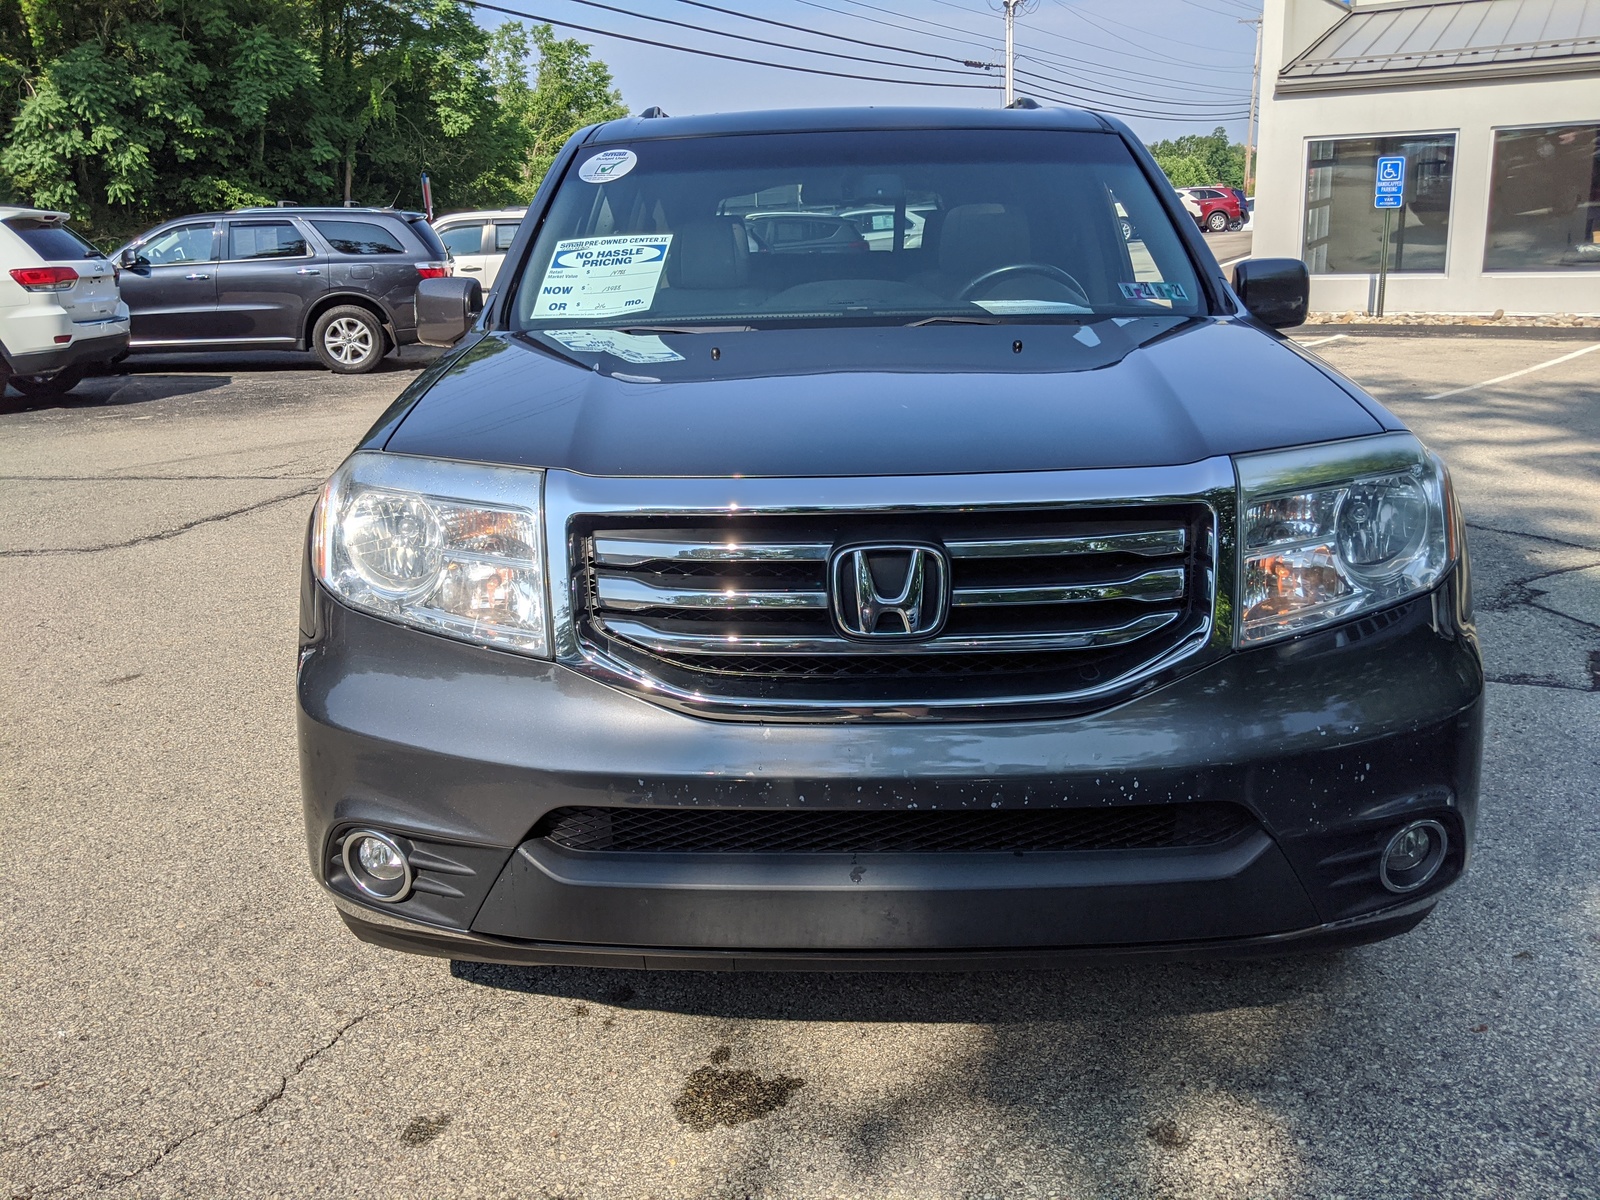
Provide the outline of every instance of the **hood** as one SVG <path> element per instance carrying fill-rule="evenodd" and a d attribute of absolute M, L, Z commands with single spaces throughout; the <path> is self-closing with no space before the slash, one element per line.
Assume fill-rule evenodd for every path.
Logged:
<path fill-rule="evenodd" d="M 1224 319 L 1110 318 L 1086 324 L 882 326 L 753 330 L 622 337 L 590 330 L 555 334 L 489 333 L 429 371 L 400 402 L 400 422 L 382 421 L 374 434 L 390 452 L 617 476 L 668 477 L 923 475 L 1176 465 L 1215 456 L 1375 434 L 1384 428 L 1350 392 L 1287 344 L 1251 326 Z"/>

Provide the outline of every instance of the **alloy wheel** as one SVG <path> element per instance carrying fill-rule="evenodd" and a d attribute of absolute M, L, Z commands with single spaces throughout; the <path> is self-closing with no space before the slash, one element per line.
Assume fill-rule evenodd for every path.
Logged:
<path fill-rule="evenodd" d="M 356 366 L 368 359 L 375 350 L 375 339 L 371 327 L 354 317 L 341 317 L 329 324 L 323 333 L 323 344 L 330 357 L 347 366 Z"/>

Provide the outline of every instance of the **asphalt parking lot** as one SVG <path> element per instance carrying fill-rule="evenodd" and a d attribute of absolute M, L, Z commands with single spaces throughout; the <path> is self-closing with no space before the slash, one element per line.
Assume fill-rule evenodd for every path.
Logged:
<path fill-rule="evenodd" d="M 0 1176 L 11 1197 L 413 1195 L 578 1198 L 1019 1197 L 1600 1197 L 1600 349 L 1589 342 L 1350 336 L 1314 348 L 1393 407 L 1451 462 L 1470 522 L 1478 609 L 1491 679 L 1482 823 L 1472 872 L 1428 921 L 1405 938 L 1338 954 L 1247 963 L 1092 965 L 1068 972 L 918 977 L 659 974 L 477 967 L 385 953 L 355 942 L 310 879 L 301 829 L 292 712 L 298 554 L 313 491 L 417 370 L 413 361 L 364 378 L 334 377 L 297 358 L 142 360 L 133 373 L 88 381 L 67 401 L 0 416 L 0 548 L 8 635 L 0 646 L 0 937 Z"/>

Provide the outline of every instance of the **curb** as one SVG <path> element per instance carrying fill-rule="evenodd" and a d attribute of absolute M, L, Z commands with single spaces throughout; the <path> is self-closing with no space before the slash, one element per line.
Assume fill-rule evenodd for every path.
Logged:
<path fill-rule="evenodd" d="M 1389 325 L 1351 324 L 1310 324 L 1294 327 L 1291 337 L 1324 337 L 1341 334 L 1353 337 L 1460 337 L 1470 338 L 1591 341 L 1600 340 L 1600 327 L 1560 327 L 1476 325 Z"/>

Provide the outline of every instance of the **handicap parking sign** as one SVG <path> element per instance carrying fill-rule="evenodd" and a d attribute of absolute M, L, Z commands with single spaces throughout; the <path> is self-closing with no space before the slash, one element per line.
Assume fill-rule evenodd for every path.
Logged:
<path fill-rule="evenodd" d="M 1403 156 L 1378 157 L 1374 191 L 1374 206 L 1379 209 L 1403 207 L 1404 182 L 1406 171 L 1406 160 Z"/>

